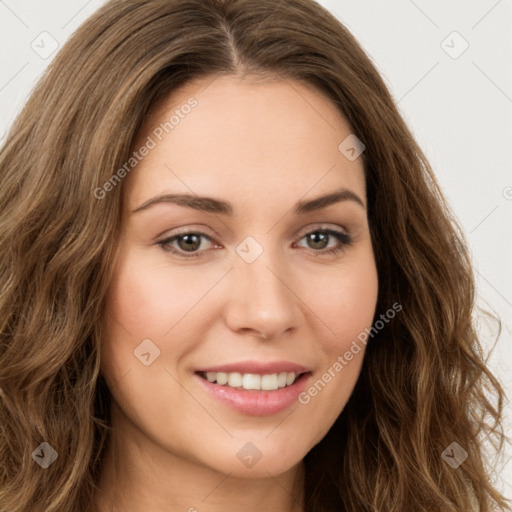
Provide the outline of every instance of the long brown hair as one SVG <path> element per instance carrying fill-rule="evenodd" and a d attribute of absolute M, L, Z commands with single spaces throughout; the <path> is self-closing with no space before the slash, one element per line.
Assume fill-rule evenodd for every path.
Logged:
<path fill-rule="evenodd" d="M 470 511 L 511 510 L 492 484 L 483 438 L 499 450 L 505 440 L 501 422 L 504 391 L 486 365 L 474 324 L 474 282 L 466 241 L 438 186 L 428 162 L 403 121 L 380 75 L 351 34 L 329 12 L 310 0 L 113 0 L 102 7 L 76 31 L 52 62 L 16 120 L 0 152 L 0 451 L 0 509 L 16 512 L 39 510 L 84 512 L 90 509 L 109 437 L 109 392 L 101 375 L 99 355 L 106 296 L 120 224 L 122 181 L 100 199 L 96 193 L 129 158 L 132 142 L 151 106 L 181 85 L 195 78 L 224 74 L 273 76 L 310 83 L 330 98 L 350 124 L 354 134 L 363 142 L 370 227 L 379 276 L 378 313 L 398 302 L 404 307 L 368 344 L 362 372 L 350 400 L 328 434 L 305 457 L 305 506 L 307 511 Z M 31 454 L 45 441 L 59 454 L 53 464 L 43 471 Z M 455 469 L 441 455 L 455 441 L 468 455 Z"/>

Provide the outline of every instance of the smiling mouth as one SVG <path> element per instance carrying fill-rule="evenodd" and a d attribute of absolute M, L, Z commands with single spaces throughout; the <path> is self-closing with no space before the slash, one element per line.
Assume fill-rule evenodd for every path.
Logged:
<path fill-rule="evenodd" d="M 312 372 L 306 372 L 299 373 L 291 372 L 286 372 L 260 375 L 258 374 L 231 372 L 195 372 L 202 378 L 213 384 L 240 390 L 255 391 L 274 391 L 291 386 Z"/>

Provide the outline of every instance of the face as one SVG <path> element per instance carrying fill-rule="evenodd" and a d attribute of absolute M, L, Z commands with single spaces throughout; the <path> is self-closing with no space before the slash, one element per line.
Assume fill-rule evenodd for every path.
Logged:
<path fill-rule="evenodd" d="M 337 148 L 352 130 L 333 104 L 317 90 L 295 81 L 240 79 L 226 76 L 190 82 L 158 105 L 147 118 L 134 145 L 141 159 L 124 179 L 123 230 L 108 299 L 105 340 L 102 349 L 102 371 L 113 395 L 112 422 L 163 456 L 172 456 L 207 469 L 248 478 L 280 474 L 299 464 L 308 451 L 323 438 L 346 404 L 358 378 L 364 355 L 364 344 L 351 351 L 360 333 L 371 326 L 377 301 L 377 275 L 367 218 L 364 171 L 361 158 L 349 159 Z M 336 201 L 313 201 L 337 193 Z M 172 199 L 184 193 L 191 198 Z"/>

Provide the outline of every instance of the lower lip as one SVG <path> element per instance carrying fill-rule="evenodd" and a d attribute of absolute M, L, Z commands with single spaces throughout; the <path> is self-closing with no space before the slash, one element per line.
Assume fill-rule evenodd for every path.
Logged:
<path fill-rule="evenodd" d="M 224 385 L 220 385 L 210 382 L 197 374 L 194 375 L 206 389 L 210 393 L 229 407 L 243 414 L 255 416 L 268 416 L 276 414 L 285 410 L 298 401 L 298 396 L 305 388 L 311 376 L 311 373 L 301 375 L 292 385 L 272 391 L 244 390 L 234 388 Z"/>

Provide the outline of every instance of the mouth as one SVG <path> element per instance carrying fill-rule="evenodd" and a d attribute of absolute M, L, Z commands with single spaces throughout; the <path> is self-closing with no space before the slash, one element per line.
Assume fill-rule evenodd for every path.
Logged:
<path fill-rule="evenodd" d="M 210 372 L 200 371 L 195 373 L 205 380 L 213 384 L 238 390 L 251 391 L 274 391 L 292 386 L 300 380 L 304 378 L 311 373 L 307 371 L 301 372 L 287 372 L 263 374 L 250 373 L 228 372 Z"/>
<path fill-rule="evenodd" d="M 298 397 L 308 385 L 312 377 L 312 371 L 303 371 L 296 368 L 295 372 L 291 371 L 276 373 L 251 373 L 208 371 L 196 371 L 194 377 L 202 390 L 217 403 L 240 414 L 251 416 L 271 416 L 284 411 L 293 406 L 298 404 Z"/>

